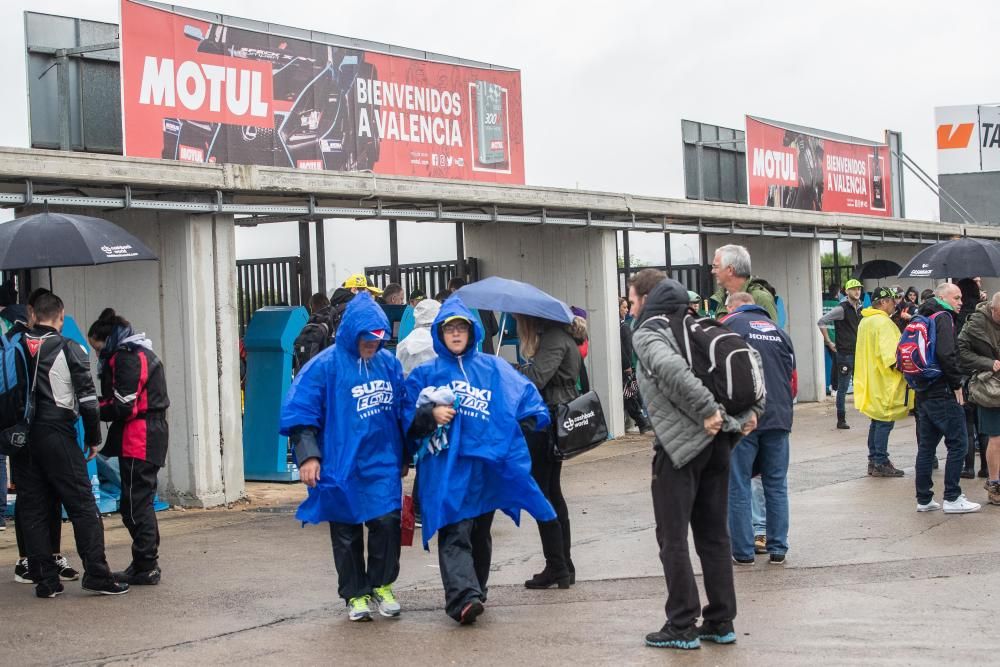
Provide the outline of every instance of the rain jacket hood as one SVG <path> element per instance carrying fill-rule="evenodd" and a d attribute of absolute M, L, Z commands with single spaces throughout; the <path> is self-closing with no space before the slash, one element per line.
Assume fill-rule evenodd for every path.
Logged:
<path fill-rule="evenodd" d="M 531 476 L 531 459 L 519 422 L 533 419 L 536 431 L 547 427 L 550 420 L 548 411 L 536 387 L 504 360 L 478 352 L 473 344 L 461 355 L 450 353 L 441 337 L 441 326 L 449 317 L 460 316 L 475 323 L 473 315 L 456 295 L 444 302 L 431 330 L 438 358 L 416 368 L 407 378 L 403 420 L 408 430 L 417 416 L 416 400 L 423 388 L 449 386 L 457 397 L 456 414 L 450 425 L 448 448 L 435 455 L 422 456 L 419 465 L 420 483 L 419 488 L 424 546 L 441 527 L 499 509 L 519 524 L 520 510 L 526 510 L 540 522 L 555 519 L 555 512 Z M 475 342 L 482 339 L 484 330 L 476 323 L 473 336 Z"/>
<path fill-rule="evenodd" d="M 900 337 L 900 332 L 887 313 L 873 307 L 862 309 L 862 320 L 859 326 L 855 354 L 854 399 L 856 408 L 870 418 L 879 421 L 896 421 L 905 417 L 913 402 L 913 393 L 907 391 L 907 386 L 902 374 L 895 369 L 896 351 Z"/>
<path fill-rule="evenodd" d="M 358 524 L 400 509 L 402 493 L 400 475 L 402 466 L 403 440 L 399 422 L 403 380 L 400 364 L 392 354 L 382 348 L 369 360 L 361 359 L 356 342 L 362 332 L 389 328 L 388 318 L 368 293 L 361 293 L 349 303 L 338 331 L 337 342 L 310 360 L 297 375 L 282 406 L 280 429 L 281 435 L 290 435 L 298 427 L 315 428 L 321 453 L 321 471 L 317 487 L 309 489 L 307 498 L 300 506 L 296 515 L 302 522 L 315 523 L 327 521 Z"/>
<path fill-rule="evenodd" d="M 441 306 L 440 302 L 430 299 L 424 299 L 413 310 L 415 326 L 411 332 L 398 343 L 396 350 L 396 355 L 402 365 L 404 376 L 409 374 L 416 367 L 436 357 L 433 339 L 431 333 L 431 328 Z"/>

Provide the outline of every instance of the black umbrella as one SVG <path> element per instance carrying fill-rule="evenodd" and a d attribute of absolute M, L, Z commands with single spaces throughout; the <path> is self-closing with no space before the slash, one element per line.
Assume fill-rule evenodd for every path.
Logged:
<path fill-rule="evenodd" d="M 0 225 L 0 270 L 13 270 L 96 265 L 131 261 L 158 260 L 157 256 L 141 241 L 115 224 L 103 219 L 79 215 L 45 212 L 16 219 Z"/>
<path fill-rule="evenodd" d="M 901 270 L 901 266 L 897 263 L 889 260 L 878 259 L 872 260 L 861 265 L 858 278 L 862 280 L 871 279 L 879 279 L 898 275 Z"/>
<path fill-rule="evenodd" d="M 899 277 L 918 278 L 958 278 L 984 276 L 1000 277 L 1000 243 L 995 241 L 963 237 L 958 239 L 940 242 L 930 246 L 917 253 L 899 273 Z"/>

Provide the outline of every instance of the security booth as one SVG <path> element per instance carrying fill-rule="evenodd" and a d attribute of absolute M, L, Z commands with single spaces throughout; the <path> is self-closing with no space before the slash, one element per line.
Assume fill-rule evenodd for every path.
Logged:
<path fill-rule="evenodd" d="M 299 480 L 299 472 L 287 437 L 279 435 L 281 404 L 292 382 L 293 342 L 308 320 L 307 309 L 300 307 L 265 307 L 255 313 L 249 323 L 244 340 L 247 353 L 247 375 L 243 437 L 245 480 L 294 482 Z"/>

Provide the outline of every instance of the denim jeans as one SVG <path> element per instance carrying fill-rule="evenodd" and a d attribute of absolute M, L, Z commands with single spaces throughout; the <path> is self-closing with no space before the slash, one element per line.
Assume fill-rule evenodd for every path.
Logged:
<path fill-rule="evenodd" d="M 751 510 L 754 536 L 766 535 L 766 503 L 763 486 L 761 478 L 759 476 L 751 478 L 751 487 L 752 491 L 751 500 Z"/>
<path fill-rule="evenodd" d="M 837 365 L 839 374 L 838 378 L 836 400 L 836 408 L 838 416 L 846 414 L 846 396 L 853 377 L 855 355 L 837 352 L 835 356 L 835 362 Z"/>
<path fill-rule="evenodd" d="M 733 555 L 738 558 L 745 559 L 754 557 L 754 532 L 751 505 L 751 478 L 754 461 L 758 460 L 765 502 L 768 553 L 783 554 L 788 551 L 789 508 L 787 490 L 787 475 L 789 456 L 789 432 L 782 430 L 758 430 L 743 438 L 732 451 L 729 487 L 729 528 Z"/>
<path fill-rule="evenodd" d="M 921 395 L 918 405 L 920 430 L 919 434 L 915 476 L 916 496 L 918 503 L 925 504 L 933 498 L 932 466 L 937 446 L 943 435 L 947 452 L 947 458 L 944 473 L 944 500 L 954 502 L 961 494 L 960 477 L 968 444 L 964 411 L 953 396 L 928 397 Z"/>
<path fill-rule="evenodd" d="M 895 423 L 894 421 L 880 421 L 872 418 L 868 436 L 869 462 L 878 465 L 884 464 L 889 461 L 888 448 L 888 439 Z"/>

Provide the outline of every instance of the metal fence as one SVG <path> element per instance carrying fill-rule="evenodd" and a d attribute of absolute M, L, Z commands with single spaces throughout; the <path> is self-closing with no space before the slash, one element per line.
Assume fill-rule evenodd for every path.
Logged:
<path fill-rule="evenodd" d="M 657 269 L 666 273 L 671 278 L 681 283 L 686 289 L 696 292 L 704 298 L 708 298 L 712 286 L 710 270 L 700 265 L 675 265 L 669 269 L 662 266 L 653 266 L 631 267 L 628 272 L 629 277 L 646 268 Z M 627 297 L 628 289 L 624 268 L 618 267 L 619 294 Z"/>
<path fill-rule="evenodd" d="M 450 280 L 460 275 L 460 268 L 457 259 L 447 261 L 405 264 L 398 264 L 399 283 L 403 288 L 405 294 L 409 294 L 413 289 L 421 288 L 429 299 L 437 293 L 446 289 Z M 382 288 L 392 282 L 392 267 L 388 265 L 365 267 L 364 272 L 370 283 Z M 465 260 L 466 275 L 469 283 L 479 279 L 478 259 L 471 257 Z"/>
<path fill-rule="evenodd" d="M 241 339 L 253 314 L 262 307 L 276 305 L 302 305 L 300 286 L 300 257 L 285 257 L 237 261 L 237 280 L 239 323 L 239 330 Z"/>

